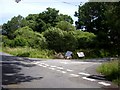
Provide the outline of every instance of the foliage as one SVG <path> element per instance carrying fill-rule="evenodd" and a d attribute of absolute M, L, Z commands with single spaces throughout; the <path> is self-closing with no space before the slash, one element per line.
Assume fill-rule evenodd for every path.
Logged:
<path fill-rule="evenodd" d="M 120 33 L 119 32 L 119 25 L 118 23 L 120 22 L 119 15 L 120 14 L 119 10 L 120 4 L 119 4 L 120 2 L 114 3 L 115 2 L 109 3 L 97 2 L 91 3 L 93 2 L 88 2 L 83 5 L 84 6 L 79 6 L 78 12 L 74 13 L 76 14 L 74 15 L 78 17 L 78 21 L 76 21 L 76 26 L 78 29 L 82 29 L 82 27 L 85 27 L 85 31 L 94 33 L 97 37 L 97 48 L 102 49 L 110 50 L 110 51 L 114 49 L 114 51 L 117 51 L 118 56 L 120 51 L 119 45 L 120 46 L 118 37 Z M 116 23 L 113 23 L 114 22 Z"/>
<path fill-rule="evenodd" d="M 37 49 L 35 49 L 28 47 L 18 47 L 14 48 L 4 47 L 3 50 L 4 52 L 9 53 L 16 56 L 26 57 L 37 58 L 54 58 L 53 52 L 54 53 L 52 50 L 46 50 L 48 49 L 43 50 L 39 49 L 41 50 Z"/>
<path fill-rule="evenodd" d="M 97 71 L 101 73 L 106 76 L 107 79 L 110 80 L 114 81 L 115 82 L 120 84 L 120 73 L 118 63 L 119 65 L 119 60 L 114 60 L 106 63 L 103 63 L 99 68 L 98 66 Z"/>
<path fill-rule="evenodd" d="M 13 39 L 14 37 L 13 33 L 19 28 L 26 26 L 26 23 L 23 17 L 19 15 L 16 17 L 14 16 L 11 20 L 6 23 L 3 24 L 2 28 L 3 32 L 7 32 L 2 34 L 4 34 L 8 36 L 8 38 Z"/>
<path fill-rule="evenodd" d="M 58 21 L 65 21 L 70 23 L 73 24 L 73 18 L 72 20 L 71 16 L 60 14 L 58 17 Z"/>
<path fill-rule="evenodd" d="M 68 22 L 66 21 L 61 21 L 57 23 L 56 27 L 59 28 L 64 31 L 71 31 L 72 29 L 72 31 L 76 30 L 74 26 Z"/>
<path fill-rule="evenodd" d="M 57 28 L 51 27 L 53 28 L 50 28 L 43 33 L 44 37 L 45 37 L 48 44 L 48 48 L 51 49 L 55 50 L 56 51 L 62 51 L 62 43 L 63 35 L 63 31 L 58 28 Z"/>
<path fill-rule="evenodd" d="M 76 48 L 77 50 L 78 44 L 76 37 L 72 34 L 68 32 L 63 32 L 64 36 L 63 34 L 62 45 L 63 52 L 64 51 L 69 51 L 67 50 L 74 51 Z"/>
<path fill-rule="evenodd" d="M 85 32 L 78 30 L 74 31 L 70 31 L 69 33 L 70 33 L 77 39 L 78 47 L 77 49 L 84 49 L 91 48 L 91 49 L 95 47 L 95 41 L 96 35 L 92 34 L 94 33 Z"/>
<path fill-rule="evenodd" d="M 24 28 L 21 28 L 15 31 L 14 35 L 16 36 L 14 40 L 15 40 L 16 43 L 14 44 L 17 46 L 21 46 L 22 43 L 23 46 L 27 46 L 27 45 L 34 48 L 46 48 L 46 43 L 47 45 L 45 38 L 42 36 L 43 35 L 36 32 L 34 32 L 31 28 L 27 27 L 22 27 Z"/>
<path fill-rule="evenodd" d="M 73 23 L 73 19 L 69 16 L 67 15 L 59 14 L 59 10 L 57 10 L 54 8 L 53 8 L 47 7 L 49 8 L 45 8 L 47 9 L 41 13 L 37 14 L 29 14 L 26 18 L 27 22 L 27 26 L 28 26 L 34 30 L 35 31 L 40 32 L 40 33 L 45 31 L 47 29 L 51 27 L 57 26 L 56 25 L 57 23 L 61 21 L 66 21 L 72 24 Z"/>

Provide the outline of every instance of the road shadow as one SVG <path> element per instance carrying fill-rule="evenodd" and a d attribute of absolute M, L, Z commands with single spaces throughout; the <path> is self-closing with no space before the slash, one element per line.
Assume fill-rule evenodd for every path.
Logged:
<path fill-rule="evenodd" d="M 100 80 L 105 80 L 106 82 L 106 79 L 107 81 L 106 76 L 102 75 L 91 75 L 87 77 L 90 78 Z"/>
<path fill-rule="evenodd" d="M 39 80 L 43 78 L 44 77 L 37 77 L 27 76 L 22 73 L 19 72 L 23 69 L 21 68 L 28 67 L 32 67 L 36 65 L 26 65 L 19 62 L 13 62 L 12 61 L 12 60 L 16 61 L 14 60 L 18 61 L 17 60 L 18 57 L 12 56 L 2 55 L 2 61 L 4 61 L 0 64 L 2 64 L 2 85 L 19 84 L 17 83 L 26 82 L 31 82 L 33 80 Z M 10 61 L 8 62 L 3 62 L 5 61 Z"/>

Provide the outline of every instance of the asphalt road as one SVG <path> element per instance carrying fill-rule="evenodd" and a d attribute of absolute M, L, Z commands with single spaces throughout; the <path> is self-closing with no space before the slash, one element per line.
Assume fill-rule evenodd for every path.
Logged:
<path fill-rule="evenodd" d="M 95 68 L 102 64 L 103 62 L 92 61 L 70 60 L 63 60 L 57 59 L 53 60 L 37 59 L 34 58 L 34 59 L 18 57 L 12 56 L 4 53 L 0 53 L 0 54 L 2 58 L 0 61 L 0 67 L 2 67 L 2 87 L 7 88 L 100 88 L 103 90 L 105 89 L 103 88 L 115 88 L 119 86 L 115 85 L 110 81 L 106 80 L 104 76 L 97 73 Z"/>

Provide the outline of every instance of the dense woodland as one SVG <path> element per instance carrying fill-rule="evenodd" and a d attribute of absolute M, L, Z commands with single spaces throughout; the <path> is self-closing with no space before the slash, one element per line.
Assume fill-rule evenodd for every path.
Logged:
<path fill-rule="evenodd" d="M 119 2 L 115 3 L 105 3 L 97 2 L 93 3 L 89 2 L 82 5 L 84 6 L 79 6 L 75 13 L 74 17 L 78 17 L 78 21 L 75 22 L 76 26 L 73 26 L 73 20 L 69 15 L 59 14 L 59 10 L 54 9 L 56 8 L 51 8 L 49 7 L 44 11 L 38 14 L 30 14 L 26 17 L 22 17 L 21 15 L 15 16 L 9 21 L 8 22 L 3 24 L 2 27 L 2 44 L 3 48 L 6 47 L 14 48 L 21 47 L 28 47 L 34 49 L 41 50 L 39 51 L 45 50 L 52 51 L 50 55 L 54 55 L 56 53 L 62 53 L 64 54 L 68 50 L 73 52 L 73 58 L 78 58 L 76 54 L 77 51 L 82 51 L 84 52 L 86 57 L 88 58 L 109 57 L 115 57 L 120 55 L 120 38 L 119 40 L 120 33 L 119 28 L 120 30 L 120 4 Z"/>

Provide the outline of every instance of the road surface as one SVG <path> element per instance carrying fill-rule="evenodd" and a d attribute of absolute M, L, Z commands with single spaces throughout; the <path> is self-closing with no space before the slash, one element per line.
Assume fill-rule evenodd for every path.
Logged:
<path fill-rule="evenodd" d="M 96 67 L 100 65 L 101 65 L 102 62 L 92 61 L 72 60 L 64 60 L 56 59 L 52 60 L 38 59 L 32 58 L 34 59 L 28 58 L 18 57 L 12 56 L 8 54 L 2 53 L 0 53 L 0 54 L 2 58 L 0 62 L 1 63 L 0 66 L 2 66 L 2 87 L 7 88 L 101 88 L 101 90 L 104 90 L 104 88 L 116 88 L 117 86 L 110 82 L 111 81 L 106 80 L 104 76 L 97 73 L 96 71 Z"/>

